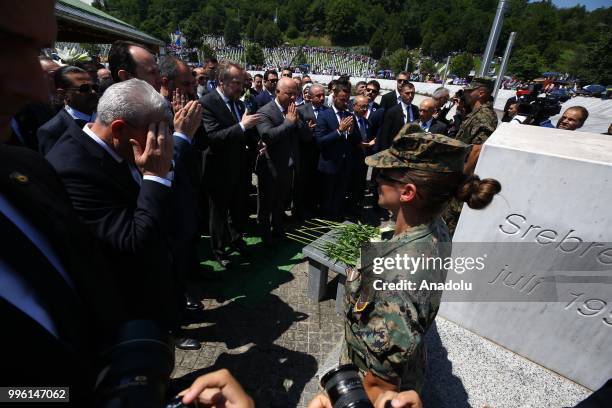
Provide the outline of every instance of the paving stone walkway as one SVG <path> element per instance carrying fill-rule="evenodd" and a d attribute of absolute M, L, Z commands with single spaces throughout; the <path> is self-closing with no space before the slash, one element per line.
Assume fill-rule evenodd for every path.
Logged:
<path fill-rule="evenodd" d="M 246 306 L 232 299 L 220 302 L 214 299 L 204 299 L 205 310 L 202 314 L 202 322 L 190 325 L 187 330 L 190 335 L 202 341 L 202 349 L 195 351 L 176 350 L 176 367 L 172 377 L 181 377 L 186 384 L 190 383 L 193 377 L 221 368 L 228 368 L 254 399 L 259 408 L 272 407 L 305 407 L 318 391 L 318 386 L 314 376 L 319 366 L 342 337 L 342 319 L 334 310 L 335 304 L 332 298 L 316 304 L 307 298 L 307 264 L 303 262 L 294 266 L 290 272 L 280 272 L 288 275 L 282 284 L 273 290 L 255 306 Z M 332 287 L 328 293 L 336 293 Z"/>

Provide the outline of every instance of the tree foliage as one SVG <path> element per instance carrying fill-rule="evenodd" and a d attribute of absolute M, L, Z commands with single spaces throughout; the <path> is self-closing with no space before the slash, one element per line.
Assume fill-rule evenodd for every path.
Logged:
<path fill-rule="evenodd" d="M 399 49 L 394 52 L 388 57 L 389 67 L 392 70 L 397 73 L 405 70 L 407 58 L 408 60 L 411 54 L 405 49 Z M 409 59 L 408 63 L 410 69 L 411 62 Z"/>
<path fill-rule="evenodd" d="M 467 77 L 474 66 L 474 59 L 472 55 L 468 53 L 461 53 L 451 58 L 450 65 L 449 69 L 451 73 L 463 78 Z"/>
<path fill-rule="evenodd" d="M 372 58 L 379 59 L 382 55 L 385 48 L 385 38 L 382 29 L 378 29 L 374 34 L 371 39 L 369 43 L 370 50 Z"/>
<path fill-rule="evenodd" d="M 532 80 L 539 76 L 544 72 L 545 66 L 544 60 L 537 46 L 531 45 L 518 50 L 512 55 L 508 65 L 508 72 L 514 74 L 519 78 L 525 80 Z"/>
<path fill-rule="evenodd" d="M 225 26 L 224 31 L 224 40 L 226 45 L 232 46 L 236 46 L 240 44 L 241 38 L 240 27 L 238 21 L 232 19 L 228 19 Z"/>
<path fill-rule="evenodd" d="M 281 44 L 285 38 L 316 36 L 330 38 L 333 45 L 342 46 L 370 45 L 370 54 L 379 59 L 387 49 L 388 55 L 401 48 L 421 48 L 422 52 L 437 61 L 442 61 L 449 55 L 456 53 L 483 54 L 498 1 L 494 0 L 384 0 L 263 0 L 255 2 L 246 0 L 95 0 L 93 5 L 126 22 L 163 40 L 179 26 L 186 32 L 189 40 L 205 34 L 222 35 L 229 20 L 238 21 L 242 36 L 268 46 Z M 582 6 L 558 8 L 551 1 L 509 0 L 506 14 L 496 52 L 497 56 L 502 56 L 510 31 L 518 32 L 513 54 L 531 55 L 535 45 L 539 58 L 531 58 L 529 65 L 543 69 L 579 74 L 592 81 L 604 82 L 607 74 L 605 63 L 595 70 L 585 55 L 598 56 L 612 28 L 612 7 L 600 8 L 589 12 Z M 277 13 L 277 25 L 272 21 Z M 530 69 L 520 69 L 523 74 Z"/>
<path fill-rule="evenodd" d="M 245 55 L 246 63 L 250 65 L 264 65 L 264 54 L 262 49 L 258 45 L 254 44 L 246 47 L 245 51 Z"/>

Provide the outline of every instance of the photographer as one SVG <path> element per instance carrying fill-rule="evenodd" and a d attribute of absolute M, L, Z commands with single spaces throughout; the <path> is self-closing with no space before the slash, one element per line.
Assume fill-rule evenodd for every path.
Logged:
<path fill-rule="evenodd" d="M 551 128 L 555 128 L 549 118 L 559 113 L 561 109 L 561 105 L 559 101 L 556 97 L 542 93 L 542 84 L 536 84 L 529 85 L 528 89 L 517 91 L 516 108 L 516 113 L 510 121 L 513 124 L 521 124 Z M 507 107 L 511 106 L 507 102 Z"/>

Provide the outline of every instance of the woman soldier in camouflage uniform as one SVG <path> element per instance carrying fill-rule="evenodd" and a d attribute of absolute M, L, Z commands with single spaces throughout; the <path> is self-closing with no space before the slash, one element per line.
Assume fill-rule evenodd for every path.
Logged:
<path fill-rule="evenodd" d="M 348 274 L 346 285 L 345 314 L 345 337 L 340 363 L 353 363 L 360 369 L 369 398 L 374 402 L 385 391 L 415 390 L 419 394 L 423 383 L 426 361 L 424 338 L 439 309 L 441 291 L 418 290 L 421 281 L 444 283 L 446 276 L 446 269 L 422 268 L 414 273 L 405 269 L 386 270 L 380 275 L 372 274 L 372 265 L 362 265 L 359 269 Z M 393 212 L 396 223 L 392 236 L 376 246 L 380 256 L 395 258 L 396 254 L 418 257 L 450 257 L 450 241 L 448 229 L 440 215 L 451 198 L 455 197 L 475 209 L 484 208 L 501 189 L 499 182 L 492 179 L 481 180 L 476 176 L 464 177 L 463 167 L 468 145 L 442 135 L 423 133 L 419 126 L 406 125 L 395 138 L 390 148 L 365 159 L 367 164 L 378 169 L 379 205 Z M 396 282 L 404 280 L 415 281 L 417 290 L 373 290 L 373 281 Z"/>

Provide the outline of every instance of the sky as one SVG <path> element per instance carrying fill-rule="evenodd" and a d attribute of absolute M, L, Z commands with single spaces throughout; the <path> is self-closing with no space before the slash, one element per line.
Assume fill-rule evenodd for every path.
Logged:
<path fill-rule="evenodd" d="M 612 0 L 583 0 L 579 1 L 571 0 L 553 0 L 552 2 L 557 6 L 563 8 L 572 7 L 578 4 L 584 5 L 588 11 L 601 7 L 608 7 L 612 6 Z"/>
<path fill-rule="evenodd" d="M 572 7 L 578 4 L 585 5 L 587 10 L 592 10 L 596 8 L 603 7 L 607 7 L 612 6 L 612 0 L 583 0 L 579 1 L 565 0 L 553 0 L 553 3 L 559 7 Z M 80 0 L 88 4 L 91 4 L 93 0 Z"/>

